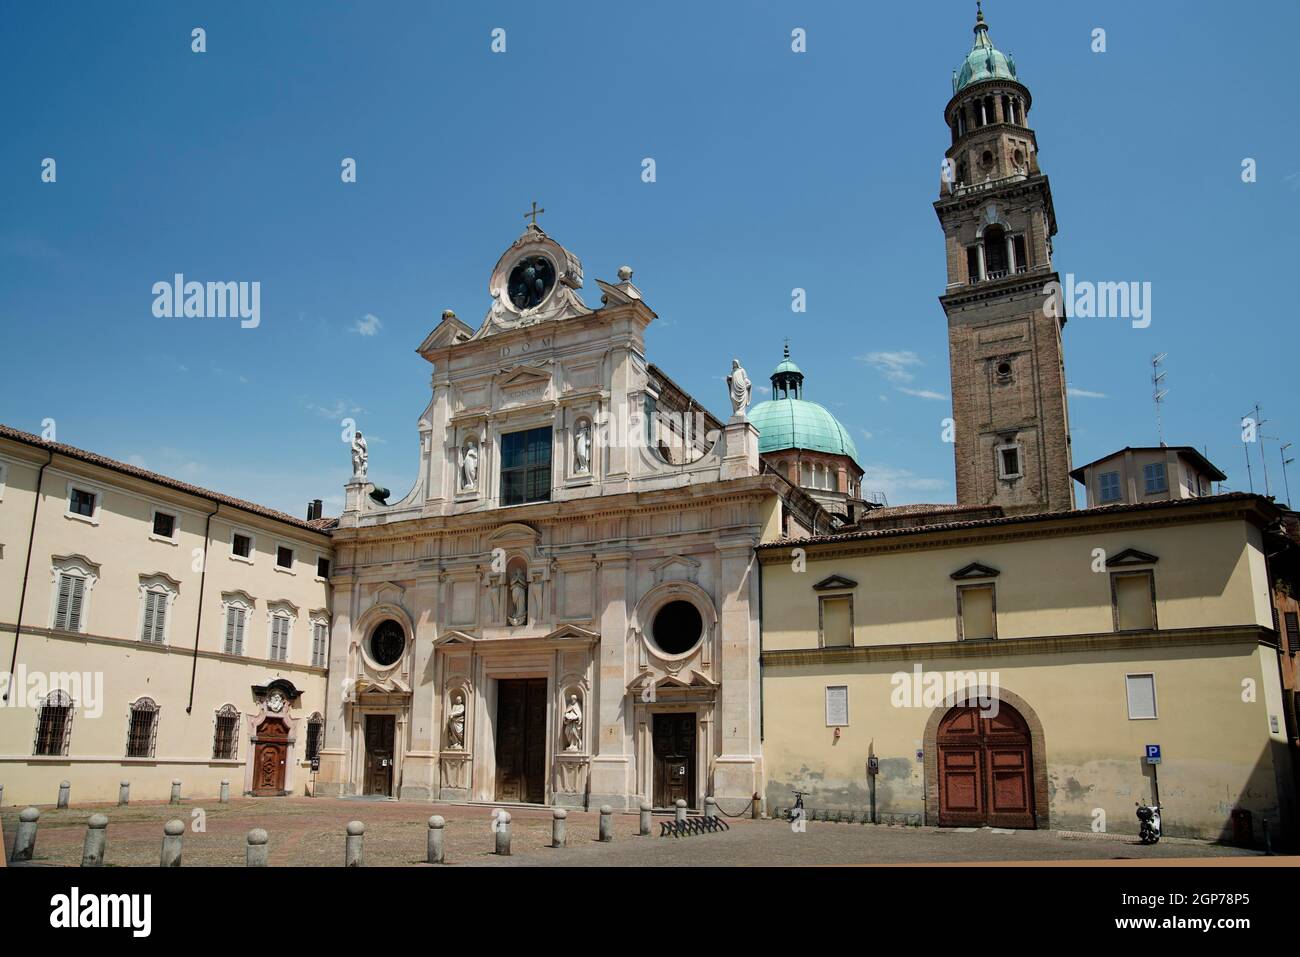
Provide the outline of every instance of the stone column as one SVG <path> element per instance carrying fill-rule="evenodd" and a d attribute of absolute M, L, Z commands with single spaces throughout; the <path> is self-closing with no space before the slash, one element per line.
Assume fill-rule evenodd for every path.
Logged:
<path fill-rule="evenodd" d="M 702 782 L 702 788 L 723 799 L 747 800 L 759 784 L 758 703 L 759 698 L 758 631 L 756 594 L 758 577 L 751 534 L 737 534 L 724 537 L 719 543 L 720 573 L 717 591 L 721 598 L 719 613 L 721 690 L 714 717 L 721 732 L 721 749 L 714 761 L 714 779 L 712 789 Z"/>
<path fill-rule="evenodd" d="M 335 588 L 333 595 L 334 609 L 330 636 L 329 683 L 325 696 L 323 741 L 319 752 L 321 764 L 316 783 L 317 796 L 336 797 L 348 793 L 348 717 L 350 709 L 343 701 L 352 684 L 348 681 L 355 584 L 350 581 Z"/>
<path fill-rule="evenodd" d="M 411 672 L 410 737 L 409 750 L 404 754 L 400 800 L 430 801 L 436 798 L 437 756 L 441 729 L 438 724 L 437 689 L 433 666 L 438 590 L 437 571 L 432 569 L 424 572 L 414 588 L 407 592 L 410 610 L 415 617 L 415 645 Z"/>
<path fill-rule="evenodd" d="M 595 689 L 599 697 L 588 710 L 593 723 L 591 745 L 593 753 L 590 769 L 590 803 L 596 805 L 607 804 L 620 809 L 628 809 L 632 799 L 630 781 L 632 763 L 630 755 L 630 736 L 625 688 L 627 682 L 626 639 L 628 627 L 632 573 L 630 554 L 626 553 L 603 556 L 598 572 L 601 641 L 593 650 L 598 677 Z"/>

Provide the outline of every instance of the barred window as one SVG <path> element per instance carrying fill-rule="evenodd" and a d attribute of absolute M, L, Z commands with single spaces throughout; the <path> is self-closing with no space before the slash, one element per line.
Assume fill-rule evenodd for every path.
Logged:
<path fill-rule="evenodd" d="M 73 703 L 71 698 L 65 691 L 57 689 L 41 700 L 38 712 L 36 732 L 33 750 L 33 755 L 60 756 L 68 754 L 73 714 Z"/>
<path fill-rule="evenodd" d="M 130 705 L 130 716 L 126 754 L 127 758 L 154 758 L 159 714 L 159 706 L 150 698 L 141 698 Z"/>
<path fill-rule="evenodd" d="M 233 760 L 237 757 L 238 731 L 239 725 L 239 711 L 231 704 L 225 704 L 216 714 L 213 750 L 213 758 Z"/>
<path fill-rule="evenodd" d="M 318 756 L 323 733 L 323 717 L 318 713 L 314 713 L 308 721 L 306 745 L 306 758 L 310 761 Z"/>

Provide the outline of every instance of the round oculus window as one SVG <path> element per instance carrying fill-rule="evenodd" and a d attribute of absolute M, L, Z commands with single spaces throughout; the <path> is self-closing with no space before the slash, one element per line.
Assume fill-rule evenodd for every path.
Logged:
<path fill-rule="evenodd" d="M 381 666 L 388 666 L 396 663 L 401 657 L 405 649 L 406 641 L 405 631 L 397 621 L 389 619 L 379 624 L 372 633 L 370 640 L 369 651 L 371 659 Z"/>
<path fill-rule="evenodd" d="M 652 633 L 655 645 L 667 655 L 679 655 L 688 652 L 697 645 L 703 633 L 703 621 L 699 610 L 691 602 L 683 600 L 674 600 L 661 607 L 655 614 L 652 625 Z"/>
<path fill-rule="evenodd" d="M 508 294 L 511 302 L 517 309 L 526 310 L 539 306 L 554 286 L 556 279 L 555 269 L 550 260 L 543 256 L 529 256 L 520 260 L 512 269 L 508 278 Z"/>

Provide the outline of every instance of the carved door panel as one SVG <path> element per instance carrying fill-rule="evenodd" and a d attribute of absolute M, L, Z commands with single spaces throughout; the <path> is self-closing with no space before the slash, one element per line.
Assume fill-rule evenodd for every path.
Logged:
<path fill-rule="evenodd" d="M 252 793 L 258 796 L 283 795 L 285 786 L 289 749 L 287 725 L 279 719 L 269 717 L 257 729 L 254 754 Z"/>
<path fill-rule="evenodd" d="M 547 680 L 541 678 L 502 680 L 498 682 L 496 734 L 496 800 L 524 803 L 543 803 L 545 799 Z"/>
<path fill-rule="evenodd" d="M 689 807 L 695 807 L 696 722 L 694 714 L 655 714 L 653 725 L 655 807 L 672 808 L 678 799 L 684 799 Z"/>
<path fill-rule="evenodd" d="M 363 794 L 392 795 L 394 759 L 395 715 L 365 715 L 365 743 L 366 763 Z"/>
<path fill-rule="evenodd" d="M 1034 828 L 1032 753 L 1028 728 L 1020 714 L 1004 703 L 1000 703 L 998 715 L 983 718 L 977 708 L 953 708 L 942 719 L 938 732 L 939 826 L 989 826 L 1013 828 Z"/>

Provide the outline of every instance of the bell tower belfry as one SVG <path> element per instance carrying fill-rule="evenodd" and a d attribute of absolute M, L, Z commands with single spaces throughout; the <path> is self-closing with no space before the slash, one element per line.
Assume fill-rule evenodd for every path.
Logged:
<path fill-rule="evenodd" d="M 973 47 L 953 76 L 953 94 L 944 112 L 952 136 L 942 169 L 940 197 L 934 206 L 945 235 L 948 286 L 940 299 L 948 320 L 953 408 L 957 503 L 1000 505 L 1009 515 L 1072 509 L 1071 456 L 1062 339 L 1063 318 L 1049 301 L 1051 283 L 1059 282 L 1052 263 L 1052 238 L 1057 228 L 1048 177 L 1039 169 L 1036 136 L 1027 123 L 1032 97 L 1017 75 L 1014 59 L 993 47 L 981 8 L 977 11 Z"/>

